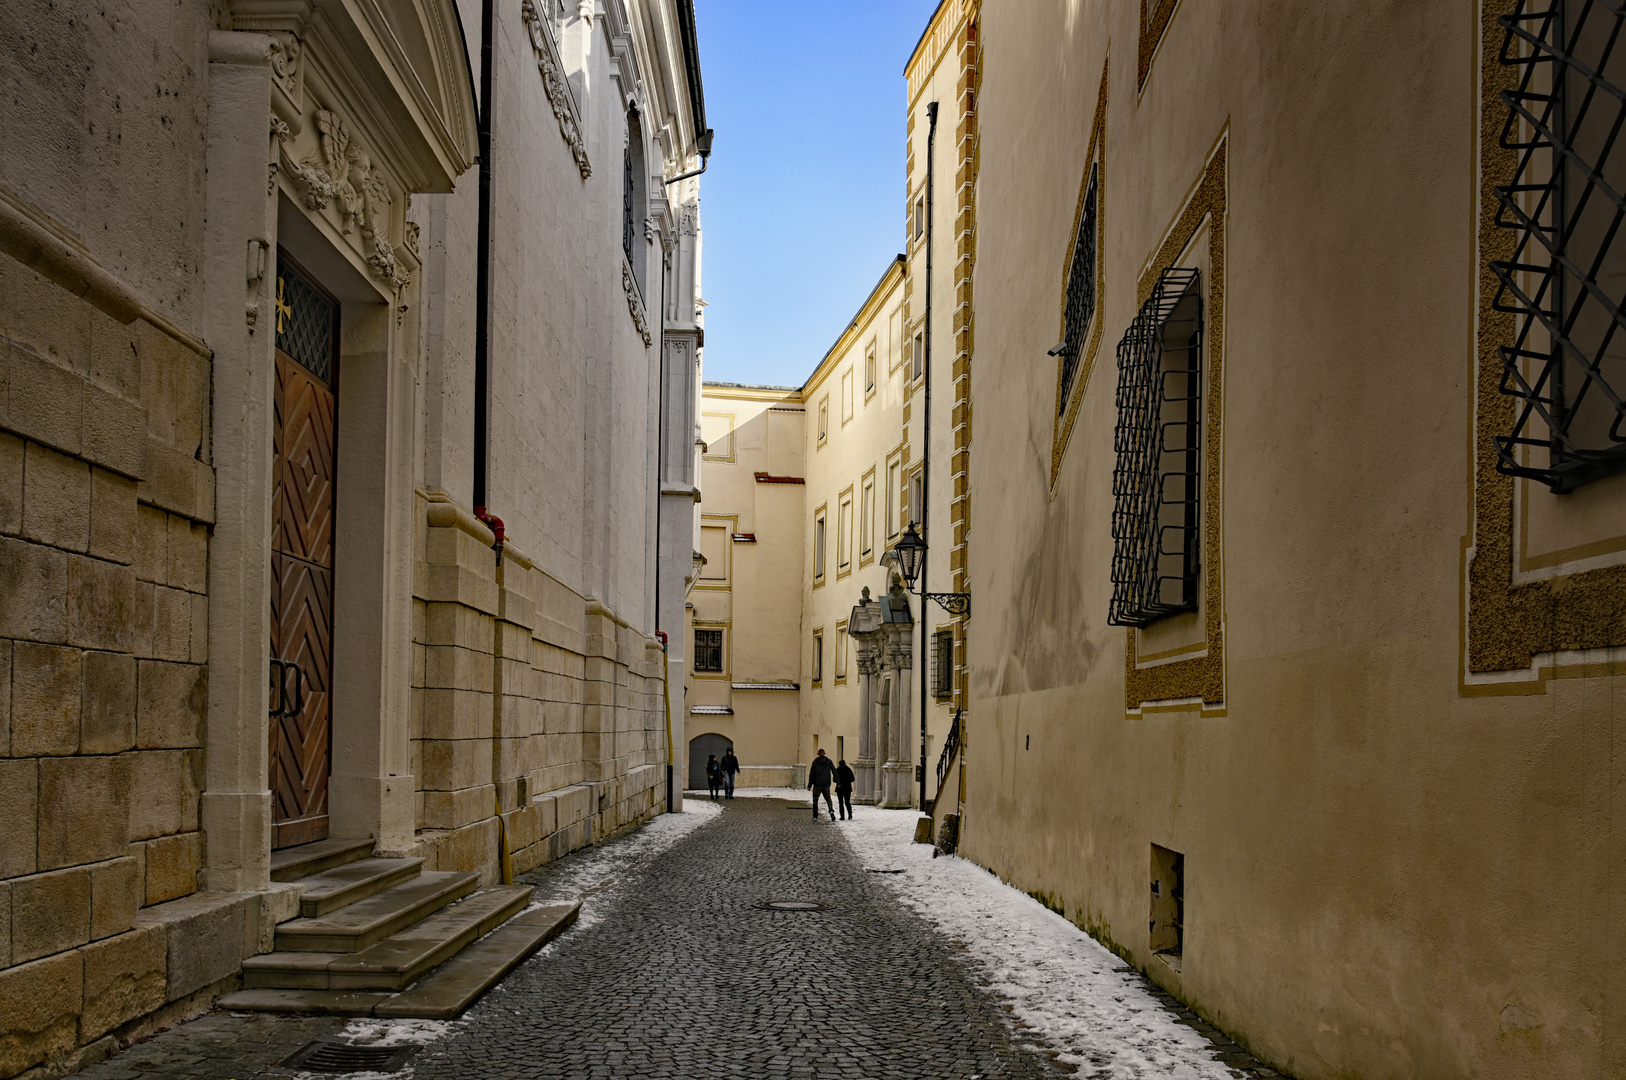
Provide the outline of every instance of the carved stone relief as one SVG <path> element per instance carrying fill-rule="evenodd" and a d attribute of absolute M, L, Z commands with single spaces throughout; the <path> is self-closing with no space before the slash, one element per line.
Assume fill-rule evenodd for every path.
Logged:
<path fill-rule="evenodd" d="M 319 137 L 319 153 L 294 161 L 284 140 L 285 169 L 308 210 L 319 211 L 334 207 L 345 235 L 359 230 L 362 252 L 373 274 L 398 294 L 410 281 L 410 273 L 401 264 L 389 240 L 391 193 L 383 174 L 372 166 L 368 153 L 351 132 L 347 123 L 334 112 L 320 108 L 313 113 Z"/>
<path fill-rule="evenodd" d="M 592 172 L 572 92 L 562 70 L 558 52 L 545 17 L 538 9 L 536 0 L 523 0 L 522 12 L 546 94 L 563 136 L 578 167 L 582 179 L 587 179 Z M 588 8 L 584 18 L 591 17 L 590 4 Z"/>
<path fill-rule="evenodd" d="M 623 262 L 623 283 L 629 309 L 636 327 L 646 347 L 651 347 L 653 339 L 649 330 L 640 295 L 630 267 Z"/>

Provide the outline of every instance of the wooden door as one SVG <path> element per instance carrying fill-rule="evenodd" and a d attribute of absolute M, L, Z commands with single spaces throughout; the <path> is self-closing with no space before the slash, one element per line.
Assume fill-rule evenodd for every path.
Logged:
<path fill-rule="evenodd" d="M 290 296 L 285 277 L 292 276 L 279 265 L 278 345 L 276 363 L 272 561 L 272 641 L 273 673 L 269 784 L 273 799 L 273 849 L 324 839 L 328 834 L 328 783 L 331 755 L 330 689 L 332 664 L 335 440 L 336 398 L 330 380 L 334 374 L 332 334 L 336 333 L 336 307 L 319 313 L 328 334 L 299 336 L 300 301 L 332 304 L 301 280 Z M 298 349 L 306 364 L 284 349 Z"/>

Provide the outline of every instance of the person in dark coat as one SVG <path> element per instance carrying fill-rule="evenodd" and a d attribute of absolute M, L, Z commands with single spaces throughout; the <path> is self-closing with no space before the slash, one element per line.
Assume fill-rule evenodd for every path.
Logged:
<path fill-rule="evenodd" d="M 736 774 L 740 772 L 740 763 L 730 745 L 721 762 L 722 778 L 726 798 L 731 800 L 734 796 L 734 789 L 736 781 Z"/>
<path fill-rule="evenodd" d="M 813 820 L 819 820 L 818 801 L 821 795 L 824 799 L 832 821 L 837 818 L 831 799 L 830 788 L 835 770 L 833 762 L 826 756 L 821 747 L 809 769 L 809 788 L 813 793 Z"/>
<path fill-rule="evenodd" d="M 717 759 L 715 755 L 708 755 L 708 760 L 706 764 L 706 774 L 711 796 L 715 802 L 722 784 L 722 772 Z"/>
<path fill-rule="evenodd" d="M 851 800 L 851 795 L 856 776 L 844 759 L 841 759 L 834 773 L 835 790 L 837 795 L 839 811 L 843 819 L 851 819 L 853 815 Z"/>

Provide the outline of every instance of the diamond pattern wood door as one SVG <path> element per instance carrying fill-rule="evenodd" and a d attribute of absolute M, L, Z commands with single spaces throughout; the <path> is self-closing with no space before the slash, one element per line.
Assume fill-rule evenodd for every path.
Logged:
<path fill-rule="evenodd" d="M 288 715 L 276 716 L 280 696 L 273 686 L 270 743 L 270 787 L 273 797 L 273 848 L 281 848 L 325 838 L 328 834 L 328 784 L 331 737 L 330 694 L 332 642 L 335 395 L 328 385 L 279 350 L 277 368 L 273 520 L 272 657 L 297 665 L 303 674 L 304 707 Z M 294 703 L 294 674 L 285 675 L 290 705 Z"/>

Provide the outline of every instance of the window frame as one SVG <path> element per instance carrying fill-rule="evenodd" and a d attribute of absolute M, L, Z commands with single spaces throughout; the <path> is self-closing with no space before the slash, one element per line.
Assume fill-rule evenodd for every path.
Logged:
<path fill-rule="evenodd" d="M 839 580 L 850 575 L 853 570 L 853 543 L 854 487 L 849 485 L 838 494 L 837 531 L 836 543 L 837 549 L 836 578 Z"/>
<path fill-rule="evenodd" d="M 838 625 L 836 629 L 836 647 L 834 680 L 835 684 L 846 684 L 848 674 L 847 651 L 848 633 L 846 625 Z"/>
<path fill-rule="evenodd" d="M 827 392 L 820 400 L 817 407 L 817 434 L 816 447 L 821 448 L 827 444 L 829 435 L 829 396 Z"/>
<path fill-rule="evenodd" d="M 932 639 L 931 662 L 932 663 L 931 682 L 933 697 L 939 701 L 952 699 L 954 691 L 954 632 L 952 628 L 935 630 Z"/>
<path fill-rule="evenodd" d="M 727 672 L 726 653 L 726 628 L 722 626 L 698 624 L 693 627 L 694 634 L 692 664 L 693 673 L 703 675 L 719 675 Z M 715 648 L 715 667 L 701 667 L 703 649 L 708 652 Z M 700 638 L 701 634 L 716 635 L 715 643 L 701 644 Z"/>
<path fill-rule="evenodd" d="M 828 535 L 827 520 L 828 503 L 820 505 L 814 512 L 813 529 L 813 580 L 815 588 L 822 586 L 826 579 L 826 564 Z"/>
<path fill-rule="evenodd" d="M 810 685 L 817 687 L 822 685 L 823 679 L 823 626 L 812 629 L 812 645 L 810 667 Z"/>
<path fill-rule="evenodd" d="M 876 393 L 878 376 L 877 347 L 877 340 L 872 338 L 866 348 L 864 364 L 865 378 L 865 391 L 864 396 L 866 403 Z"/>
<path fill-rule="evenodd" d="M 1119 372 L 1115 442 L 1112 585 L 1108 624 L 1143 629 L 1167 616 L 1199 610 L 1203 556 L 1204 416 L 1205 341 L 1203 275 L 1195 268 L 1169 267 L 1160 274 L 1149 296 L 1118 345 Z M 1165 445 L 1172 428 L 1187 428 L 1183 446 L 1172 449 Z M 1170 374 L 1184 378 L 1185 395 L 1169 397 Z M 1184 365 L 1171 367 L 1165 361 L 1170 352 L 1185 353 Z M 1182 344 L 1168 345 L 1170 332 L 1190 329 Z M 1181 535 L 1180 551 L 1166 550 L 1169 532 Z M 1165 582 L 1178 581 L 1180 598 L 1167 599 Z M 1179 477 L 1179 498 L 1168 497 L 1167 480 Z M 1165 523 L 1170 507 L 1182 507 L 1179 524 Z M 1170 557 L 1180 558 L 1179 575 L 1165 573 Z M 1168 420 L 1171 405 L 1177 418 Z"/>
<path fill-rule="evenodd" d="M 874 561 L 876 535 L 875 522 L 876 470 L 873 464 L 861 479 L 861 493 L 858 506 L 859 520 L 859 567 L 868 565 Z"/>

